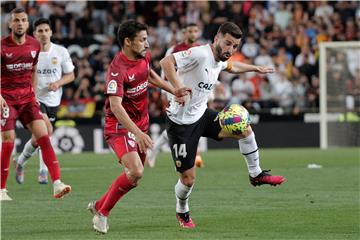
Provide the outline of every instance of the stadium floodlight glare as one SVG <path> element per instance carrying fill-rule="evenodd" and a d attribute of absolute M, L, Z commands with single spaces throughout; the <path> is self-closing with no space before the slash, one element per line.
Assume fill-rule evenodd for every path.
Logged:
<path fill-rule="evenodd" d="M 323 150 L 329 147 L 354 146 L 360 146 L 360 86 L 356 82 L 360 76 L 360 42 L 347 41 L 349 42 L 324 42 L 320 43 L 320 57 L 319 61 L 320 79 L 320 146 Z"/>

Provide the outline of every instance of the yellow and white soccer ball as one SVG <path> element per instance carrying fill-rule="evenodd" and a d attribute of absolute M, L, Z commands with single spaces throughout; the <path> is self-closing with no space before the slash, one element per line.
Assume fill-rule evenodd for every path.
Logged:
<path fill-rule="evenodd" d="M 249 113 L 246 108 L 238 104 L 232 104 L 228 106 L 227 106 L 221 111 L 220 111 L 218 115 L 219 121 L 221 128 L 230 133 L 236 135 L 243 133 L 246 131 L 251 122 L 250 116 Z"/>

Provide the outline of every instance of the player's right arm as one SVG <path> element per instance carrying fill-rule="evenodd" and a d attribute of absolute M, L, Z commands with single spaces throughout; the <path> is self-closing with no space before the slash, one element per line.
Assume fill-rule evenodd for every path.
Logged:
<path fill-rule="evenodd" d="M 116 96 L 109 96 L 110 108 L 112 112 L 120 123 L 127 128 L 129 132 L 133 133 L 135 135 L 135 139 L 139 146 L 141 152 L 144 153 L 146 152 L 147 148 L 151 148 L 153 147 L 153 143 L 150 137 L 139 129 L 137 126 L 131 119 L 122 105 L 122 97 Z"/>

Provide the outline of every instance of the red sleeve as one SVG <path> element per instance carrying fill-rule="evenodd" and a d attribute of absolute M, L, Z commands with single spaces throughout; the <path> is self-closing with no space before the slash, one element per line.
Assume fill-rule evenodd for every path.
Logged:
<path fill-rule="evenodd" d="M 113 61 L 110 65 L 106 75 L 106 84 L 105 93 L 103 94 L 110 96 L 116 96 L 123 97 L 124 91 L 124 83 L 126 79 L 125 75 L 120 70 L 118 66 L 117 68 Z"/>

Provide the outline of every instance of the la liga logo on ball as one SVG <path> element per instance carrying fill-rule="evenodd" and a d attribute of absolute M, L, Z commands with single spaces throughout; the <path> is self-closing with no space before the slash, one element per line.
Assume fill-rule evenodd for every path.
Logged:
<path fill-rule="evenodd" d="M 221 128 L 230 133 L 237 135 L 243 133 L 247 128 L 250 125 L 251 121 L 249 113 L 246 108 L 238 104 L 232 104 L 230 105 L 225 107 L 218 115 L 219 121 Z"/>

